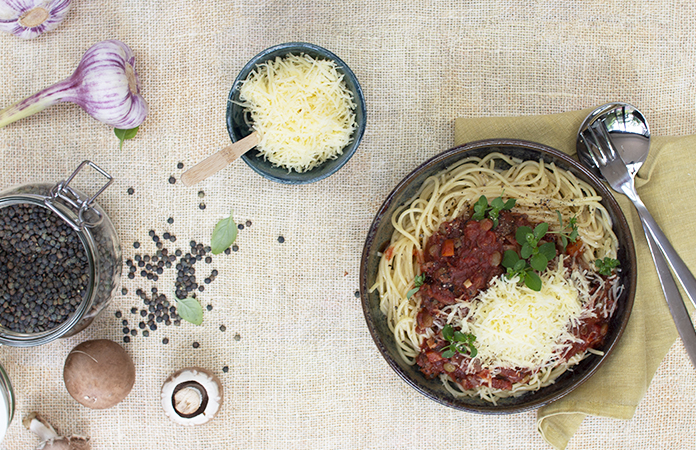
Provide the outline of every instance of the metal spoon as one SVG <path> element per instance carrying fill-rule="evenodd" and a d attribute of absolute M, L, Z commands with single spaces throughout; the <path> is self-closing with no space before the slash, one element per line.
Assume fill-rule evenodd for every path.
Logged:
<path fill-rule="evenodd" d="M 598 176 L 607 179 L 612 188 L 627 195 L 636 205 L 669 309 L 692 363 L 696 368 L 696 333 L 677 286 L 669 270 L 667 259 L 651 230 L 650 215 L 640 201 L 634 187 L 634 178 L 647 157 L 650 141 L 650 133 L 644 116 L 634 107 L 625 103 L 609 103 L 598 108 L 587 117 L 580 128 L 577 141 L 577 151 L 580 161 Z M 689 297 L 694 303 L 694 291 L 689 289 L 680 278 Z M 686 274 L 682 274 L 688 284 L 694 276 L 686 269 Z M 617 170 L 621 174 L 618 182 L 616 172 L 609 173 L 611 167 Z M 624 170 L 620 171 L 619 163 L 624 166 Z M 664 238 L 670 249 L 669 242 Z"/>

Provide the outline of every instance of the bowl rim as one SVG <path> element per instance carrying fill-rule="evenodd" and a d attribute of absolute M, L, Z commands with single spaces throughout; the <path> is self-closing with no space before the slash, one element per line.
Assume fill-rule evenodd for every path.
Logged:
<path fill-rule="evenodd" d="M 314 169 L 300 173 L 288 171 L 288 174 L 293 173 L 294 177 L 287 177 L 272 173 L 259 166 L 256 155 L 250 155 L 251 151 L 244 154 L 240 157 L 250 168 L 263 177 L 275 182 L 294 185 L 307 184 L 320 181 L 336 173 L 350 160 L 357 150 L 362 140 L 366 127 L 366 108 L 363 90 L 356 75 L 346 63 L 334 53 L 316 44 L 298 41 L 292 41 L 275 45 L 265 49 L 254 56 L 240 70 L 234 81 L 227 97 L 225 120 L 229 137 L 233 143 L 247 136 L 237 135 L 234 128 L 233 112 L 234 104 L 232 100 L 251 71 L 260 63 L 269 59 L 269 55 L 279 52 L 291 53 L 296 52 L 311 51 L 335 62 L 339 71 L 343 73 L 346 78 L 350 79 L 354 89 L 350 89 L 355 95 L 354 99 L 356 116 L 360 113 L 362 120 L 356 120 L 357 127 L 353 135 L 353 140 L 344 148 L 344 152 L 335 159 L 336 163 L 330 170 L 312 175 L 314 171 L 320 168 L 329 161 L 325 161 Z"/>
<path fill-rule="evenodd" d="M 428 159 L 409 173 L 394 187 L 376 213 L 368 231 L 361 257 L 359 277 L 361 304 L 366 322 L 371 336 L 377 348 L 390 367 L 407 384 L 429 399 L 449 407 L 467 412 L 492 415 L 519 413 L 540 408 L 561 398 L 573 391 L 593 376 L 615 349 L 625 330 L 634 304 L 637 276 L 635 248 L 632 234 L 625 216 L 616 199 L 603 182 L 580 163 L 569 155 L 546 145 L 530 141 L 515 139 L 488 139 L 468 143 L 451 148 Z M 387 348 L 374 324 L 376 320 L 386 320 L 382 313 L 380 318 L 374 317 L 371 311 L 367 267 L 371 249 L 380 243 L 375 242 L 377 228 L 384 222 L 390 223 L 392 217 L 386 217 L 385 213 L 415 178 L 430 167 L 450 158 L 458 156 L 452 163 L 467 157 L 467 152 L 488 148 L 517 147 L 538 152 L 542 155 L 547 154 L 553 158 L 558 158 L 589 179 L 602 198 L 602 203 L 615 212 L 617 223 L 612 224 L 614 229 L 621 228 L 626 235 L 625 250 L 631 270 L 627 273 L 628 289 L 625 298 L 625 315 L 620 319 L 614 340 L 605 344 L 604 355 L 566 388 L 550 395 L 538 396 L 525 403 L 518 405 L 472 405 L 462 401 L 467 397 L 459 398 L 452 396 L 446 398 L 422 385 L 412 378 L 396 361 Z M 542 390 L 530 392 L 530 396 L 544 391 Z"/>

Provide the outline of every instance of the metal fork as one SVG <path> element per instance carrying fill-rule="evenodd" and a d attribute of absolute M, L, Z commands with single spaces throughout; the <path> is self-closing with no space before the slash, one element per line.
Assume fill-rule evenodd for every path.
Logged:
<path fill-rule="evenodd" d="M 677 286 L 669 270 L 668 262 L 692 303 L 696 304 L 696 279 L 673 248 L 639 197 L 636 191 L 633 177 L 629 172 L 626 165 L 614 147 L 605 125 L 598 120 L 585 129 L 581 133 L 590 157 L 602 175 L 613 189 L 627 196 L 633 203 L 640 217 L 649 246 L 669 309 L 692 363 L 696 368 L 696 331 L 687 310 Z"/>

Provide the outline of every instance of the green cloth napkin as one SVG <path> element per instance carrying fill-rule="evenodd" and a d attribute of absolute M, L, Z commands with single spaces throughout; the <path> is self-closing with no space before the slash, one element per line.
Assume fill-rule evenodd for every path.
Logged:
<path fill-rule="evenodd" d="M 544 439 L 557 449 L 564 449 L 587 414 L 630 420 L 644 395 L 659 365 L 678 335 L 667 307 L 638 216 L 629 200 L 621 194 L 615 194 L 629 222 L 635 243 L 638 263 L 638 282 L 634 307 L 624 334 L 611 356 L 591 379 L 565 397 L 537 411 L 537 426 Z M 696 217 L 696 202 L 690 200 L 696 195 L 696 167 L 693 160 L 696 155 L 696 136 L 674 137 L 662 137 L 652 136 L 649 157 L 640 171 L 636 183 L 640 196 L 686 264 L 693 270 L 696 266 L 696 238 L 692 224 Z M 593 109 L 552 115 L 520 117 L 458 119 L 455 122 L 455 144 L 459 145 L 479 140 L 497 138 L 521 139 L 541 143 L 572 155 L 576 153 L 576 137 L 581 123 Z"/>

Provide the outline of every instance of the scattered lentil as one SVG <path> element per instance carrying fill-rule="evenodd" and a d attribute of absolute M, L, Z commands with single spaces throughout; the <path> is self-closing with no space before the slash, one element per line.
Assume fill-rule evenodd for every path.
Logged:
<path fill-rule="evenodd" d="M 206 207 L 205 203 L 200 203 L 199 205 L 199 209 L 204 210 L 206 209 Z"/>
<path fill-rule="evenodd" d="M 282 244 L 283 243 L 285 242 L 285 239 L 282 235 L 278 237 L 277 241 Z"/>
<path fill-rule="evenodd" d="M 183 169 L 184 167 L 184 166 L 183 162 L 179 162 L 177 165 L 178 170 L 179 169 Z"/>
<path fill-rule="evenodd" d="M 241 339 L 241 337 L 239 333 L 236 333 L 234 336 L 234 340 L 236 341 L 240 341 Z"/>
<path fill-rule="evenodd" d="M 224 325 L 220 325 L 220 327 L 219 328 L 221 332 L 225 332 L 226 330 L 226 326 Z"/>
<path fill-rule="evenodd" d="M 175 184 L 176 182 L 176 178 L 174 176 L 170 176 L 168 180 L 169 183 L 171 184 Z"/>
<path fill-rule="evenodd" d="M 133 195 L 134 193 L 135 192 L 133 187 L 129 187 L 127 190 L 127 194 L 129 195 Z"/>
<path fill-rule="evenodd" d="M 169 343 L 169 339 L 165 337 L 165 338 L 162 339 L 162 344 L 167 345 Z"/>
<path fill-rule="evenodd" d="M 228 366 L 224 366 L 222 369 L 222 370 L 224 373 L 228 373 L 229 372 L 229 368 Z"/>
<path fill-rule="evenodd" d="M 195 348 L 199 348 L 200 346 L 201 345 L 197 342 L 193 342 L 192 347 Z"/>

